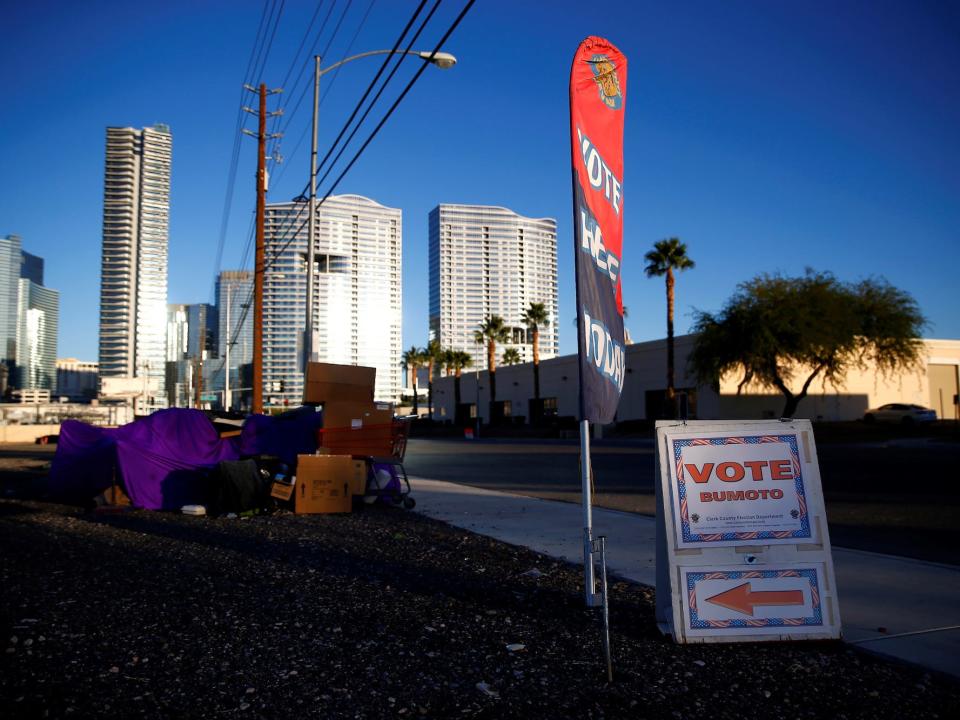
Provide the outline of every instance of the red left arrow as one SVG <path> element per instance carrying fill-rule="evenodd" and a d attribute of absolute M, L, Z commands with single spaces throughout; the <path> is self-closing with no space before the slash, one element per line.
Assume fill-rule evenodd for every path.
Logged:
<path fill-rule="evenodd" d="M 761 606 L 804 605 L 803 592 L 799 590 L 765 591 L 752 591 L 750 582 L 747 582 L 706 599 L 706 601 L 744 614 L 754 615 L 754 607 Z"/>

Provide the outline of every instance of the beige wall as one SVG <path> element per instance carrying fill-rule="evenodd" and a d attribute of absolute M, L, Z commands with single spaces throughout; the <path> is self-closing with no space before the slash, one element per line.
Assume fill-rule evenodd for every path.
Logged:
<path fill-rule="evenodd" d="M 842 385 L 838 387 L 827 384 L 819 377 L 814 380 L 805 399 L 801 403 L 795 417 L 828 420 L 849 420 L 861 418 L 865 410 L 889 403 L 906 403 L 932 407 L 930 381 L 931 366 L 941 364 L 956 367 L 960 362 L 960 341 L 948 340 L 924 340 L 923 368 L 916 373 L 903 373 L 885 378 L 872 369 L 863 371 L 855 369 L 848 373 Z M 736 391 L 740 376 L 728 376 L 721 382 L 720 417 L 741 418 L 778 417 L 785 404 L 781 394 L 763 390 L 752 384 L 745 387 L 742 396 L 736 397 Z M 788 386 L 796 392 L 802 386 L 803 377 L 799 372 Z M 952 408 L 948 407 L 946 417 L 953 418 Z M 946 403 L 953 401 L 951 394 Z"/>
<path fill-rule="evenodd" d="M 54 425 L 12 425 L 0 426 L 0 443 L 25 443 L 33 442 L 42 435 L 59 434 L 60 424 Z"/>
<path fill-rule="evenodd" d="M 850 420 L 861 418 L 866 409 L 891 402 L 913 403 L 941 409 L 931 402 L 931 394 L 939 390 L 937 378 L 950 370 L 940 370 L 939 366 L 960 367 L 960 340 L 924 340 L 924 369 L 917 373 L 905 373 L 886 379 L 870 371 L 851 371 L 842 387 L 836 388 L 815 380 L 796 415 L 799 419 Z M 709 387 L 698 386 L 686 372 L 687 358 L 693 346 L 694 336 L 688 335 L 676 338 L 676 388 L 697 387 L 697 417 L 701 419 L 757 419 L 779 417 L 784 407 L 784 396 L 754 387 L 746 387 L 742 396 L 736 394 L 739 377 L 729 376 L 722 381 L 719 395 Z M 627 348 L 627 374 L 617 416 L 618 421 L 646 418 L 646 391 L 666 388 L 666 340 L 631 344 Z M 557 397 L 559 416 L 577 417 L 578 380 L 576 356 L 570 355 L 543 361 L 541 365 L 541 397 Z M 511 401 L 513 415 L 526 415 L 533 384 L 531 363 L 497 368 L 497 399 Z M 454 417 L 454 399 L 453 378 L 439 378 L 434 383 L 435 419 L 448 420 Z M 474 403 L 476 391 L 475 373 L 466 371 L 462 378 L 462 402 Z M 480 373 L 481 417 L 488 420 L 489 386 L 486 371 Z M 952 394 L 945 401 L 945 417 L 951 417 Z M 791 386 L 799 389 L 802 382 L 797 377 Z M 930 380 L 931 371 L 935 379 L 933 389 Z"/>

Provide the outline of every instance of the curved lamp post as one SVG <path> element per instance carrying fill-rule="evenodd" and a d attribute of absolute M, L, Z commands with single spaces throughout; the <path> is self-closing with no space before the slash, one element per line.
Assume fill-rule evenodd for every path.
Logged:
<path fill-rule="evenodd" d="M 457 63 L 456 58 L 451 54 L 445 52 L 381 50 L 374 50 L 357 54 L 343 59 L 325 68 L 320 68 L 321 57 L 315 55 L 314 94 L 310 172 L 310 192 L 308 204 L 307 288 L 305 334 L 303 345 L 303 371 L 305 376 L 308 364 L 313 358 L 314 350 L 313 343 L 314 325 L 313 320 L 315 251 L 317 147 L 319 99 L 319 82 L 321 76 L 347 63 L 358 59 L 376 55 L 385 55 L 401 54 L 417 56 L 441 69 L 449 69 Z"/>

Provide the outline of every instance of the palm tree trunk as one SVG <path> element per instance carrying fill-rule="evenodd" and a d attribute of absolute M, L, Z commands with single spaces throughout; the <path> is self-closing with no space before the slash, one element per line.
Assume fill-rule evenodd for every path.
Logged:
<path fill-rule="evenodd" d="M 458 420 L 460 416 L 461 394 L 461 371 L 458 367 L 455 374 L 455 399 L 454 418 Z"/>
<path fill-rule="evenodd" d="M 433 358 L 430 358 L 428 366 L 428 401 L 429 419 L 433 421 L 433 382 L 434 362 Z"/>
<path fill-rule="evenodd" d="M 496 352 L 496 344 L 493 340 L 488 343 L 488 365 L 490 385 L 490 393 L 491 411 L 493 403 L 496 401 L 496 378 L 495 374 L 496 370 L 496 362 L 495 358 Z"/>
<path fill-rule="evenodd" d="M 534 382 L 534 400 L 540 400 L 539 356 L 539 330 L 536 326 L 533 331 L 533 360 Z"/>
<path fill-rule="evenodd" d="M 666 274 L 667 310 L 667 397 L 670 407 L 671 417 L 675 416 L 673 404 L 675 398 L 674 375 L 674 324 L 673 320 L 674 314 L 674 279 L 672 271 L 669 267 Z"/>
<path fill-rule="evenodd" d="M 412 374 L 413 402 L 414 415 L 419 416 L 419 408 L 417 386 L 417 366 L 411 366 Z"/>

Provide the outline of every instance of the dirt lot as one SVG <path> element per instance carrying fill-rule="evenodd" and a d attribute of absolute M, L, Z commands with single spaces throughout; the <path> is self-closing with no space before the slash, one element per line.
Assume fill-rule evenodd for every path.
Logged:
<path fill-rule="evenodd" d="M 376 507 L 346 516 L 297 516 L 288 514 L 229 520 L 137 511 L 118 515 L 97 515 L 74 508 L 27 500 L 0 500 L 0 636 L 4 649 L 0 666 L 0 703 L 4 717 L 377 717 L 492 718 L 684 717 L 759 718 L 883 718 L 960 716 L 960 684 L 913 668 L 890 664 L 837 643 L 811 643 L 680 647 L 661 637 L 653 622 L 652 590 L 623 582 L 612 587 L 614 684 L 605 683 L 598 616 L 582 608 L 579 571 L 529 551 L 482 538 L 400 510 Z"/>

